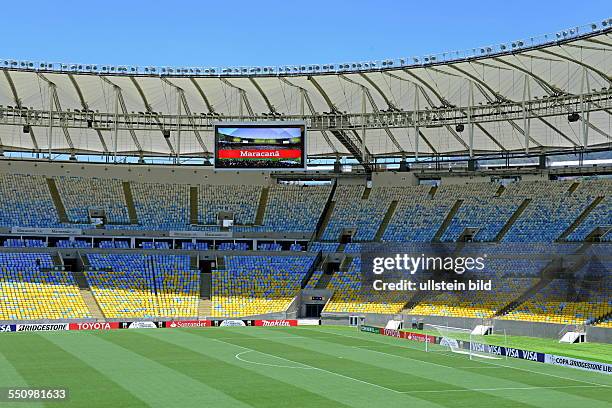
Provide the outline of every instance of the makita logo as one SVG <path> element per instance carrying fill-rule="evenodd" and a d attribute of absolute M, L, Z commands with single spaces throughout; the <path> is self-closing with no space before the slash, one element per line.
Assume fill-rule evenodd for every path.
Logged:
<path fill-rule="evenodd" d="M 262 320 L 262 326 L 291 326 L 290 322 L 286 320 Z"/>

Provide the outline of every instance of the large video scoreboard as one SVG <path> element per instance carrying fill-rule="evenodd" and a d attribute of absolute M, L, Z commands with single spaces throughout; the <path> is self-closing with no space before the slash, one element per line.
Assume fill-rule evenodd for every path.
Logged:
<path fill-rule="evenodd" d="M 306 169 L 306 148 L 305 144 L 306 132 L 306 124 L 299 122 L 273 122 L 257 123 L 242 122 L 238 123 L 216 123 L 214 128 L 215 136 L 215 169 L 233 169 L 240 170 L 251 169 L 274 170 L 285 170 Z"/>

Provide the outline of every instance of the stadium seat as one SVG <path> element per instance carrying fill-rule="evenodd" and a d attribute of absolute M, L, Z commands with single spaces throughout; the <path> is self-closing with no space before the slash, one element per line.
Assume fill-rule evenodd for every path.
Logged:
<path fill-rule="evenodd" d="M 92 318 L 88 309 L 70 272 L 52 270 L 54 265 L 50 255 L 45 253 L 10 253 L 2 252 L 0 256 L 0 320 L 7 320 L 78 319 Z"/>

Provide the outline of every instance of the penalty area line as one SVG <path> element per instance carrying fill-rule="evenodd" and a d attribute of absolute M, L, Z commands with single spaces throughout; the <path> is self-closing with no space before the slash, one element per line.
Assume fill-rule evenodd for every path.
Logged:
<path fill-rule="evenodd" d="M 479 361 L 481 363 L 504 368 L 518 370 L 525 372 L 562 379 L 574 382 L 577 382 L 594 386 L 610 388 L 612 386 L 595 382 L 587 381 L 540 371 L 531 369 L 497 363 L 488 361 Z M 384 342 L 376 341 L 377 343 L 388 344 L 394 347 L 418 351 L 426 353 L 425 350 L 388 343 Z M 356 339 L 360 339 L 360 337 L 326 331 L 318 330 L 320 332 L 334 333 L 334 335 Z M 423 361 L 425 360 L 413 359 L 414 360 L 424 362 L 435 365 L 451 368 L 454 367 Z M 465 358 L 458 355 L 454 355 L 455 353 L 445 354 L 449 357 L 460 358 Z M 377 351 L 378 350 L 371 350 L 369 351 L 392 355 L 391 354 Z M 517 359 L 513 359 L 517 361 L 529 362 L 529 360 Z M 552 365 L 547 365 L 550 367 L 559 367 Z M 384 336 L 388 338 L 395 338 L 388 336 Z"/>
<path fill-rule="evenodd" d="M 338 373 L 321 368 L 313 366 L 303 363 L 294 361 L 286 358 L 263 352 L 246 347 L 227 342 L 217 339 L 210 339 L 227 345 L 241 348 L 248 351 L 258 353 L 289 362 L 295 364 L 300 364 L 315 370 L 323 372 L 357 382 L 368 385 L 391 392 L 399 394 L 403 393 L 400 391 L 362 380 Z"/>
<path fill-rule="evenodd" d="M 526 390 L 555 389 L 578 388 L 602 388 L 606 386 L 600 385 L 601 386 L 593 385 L 571 385 L 569 386 L 540 386 L 518 387 L 510 387 L 488 388 L 480 388 L 458 389 L 434 390 L 420 390 L 402 391 L 401 393 L 405 394 L 418 393 L 438 393 L 461 392 L 471 392 L 494 391 L 503 391 Z"/>
<path fill-rule="evenodd" d="M 253 351 L 248 350 L 235 354 L 235 358 L 242 362 L 259 365 L 281 368 L 300 369 L 304 369 L 308 370 L 313 369 L 313 367 L 307 366 L 306 367 L 303 363 L 298 363 L 305 366 L 302 367 L 296 366 L 280 365 L 268 363 L 256 362 L 247 360 L 241 357 L 243 355 L 248 353 L 252 353 Z"/>

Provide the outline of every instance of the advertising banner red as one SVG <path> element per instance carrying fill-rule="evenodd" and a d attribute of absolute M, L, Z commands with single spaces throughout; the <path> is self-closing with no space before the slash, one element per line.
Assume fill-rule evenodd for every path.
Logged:
<path fill-rule="evenodd" d="M 421 342 L 435 343 L 436 338 L 435 336 L 427 335 L 421 333 L 407 332 L 402 332 L 402 338 L 409 340 Z"/>
<path fill-rule="evenodd" d="M 110 330 L 119 328 L 119 322 L 87 322 L 83 323 L 69 323 L 69 330 Z"/>
<path fill-rule="evenodd" d="M 299 321 L 295 320 L 256 320 L 254 325 L 256 326 L 273 327 L 278 327 L 285 326 L 283 327 L 292 326 L 297 326 Z"/>
<path fill-rule="evenodd" d="M 399 331 L 394 329 L 389 329 L 383 328 L 380 333 L 386 336 L 390 336 L 400 338 L 402 337 L 402 333 Z"/>

